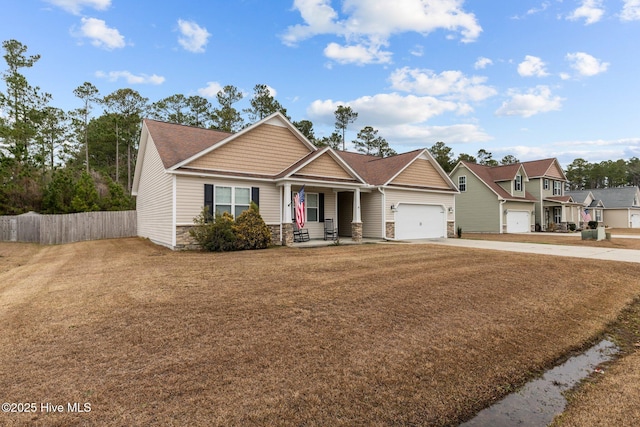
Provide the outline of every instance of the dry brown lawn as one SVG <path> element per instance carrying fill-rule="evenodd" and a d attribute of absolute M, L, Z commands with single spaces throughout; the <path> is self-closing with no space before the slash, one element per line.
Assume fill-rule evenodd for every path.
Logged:
<path fill-rule="evenodd" d="M 1 413 L 0 425 L 58 426 L 81 425 L 117 426 L 142 425 L 186 426 L 305 425 L 455 425 L 545 368 L 596 340 L 606 328 L 640 293 L 639 264 L 591 261 L 588 268 L 572 259 L 426 245 L 364 245 L 305 249 L 285 248 L 222 254 L 171 251 L 134 238 L 52 246 L 0 243 L 0 394 L 3 402 L 34 402 L 39 410 L 29 414 Z M 90 403 L 90 413 L 44 413 L 39 405 L 44 404 Z"/>
<path fill-rule="evenodd" d="M 480 233 L 463 233 L 462 238 L 467 239 L 504 241 L 533 243 L 563 245 L 572 245 L 626 249 L 640 250 L 640 229 L 614 229 L 606 231 L 616 236 L 609 240 L 598 241 L 592 240 L 582 240 L 580 232 L 565 234 L 567 233 L 534 233 L 514 234 Z M 616 237 L 618 236 L 630 236 L 628 237 Z"/>

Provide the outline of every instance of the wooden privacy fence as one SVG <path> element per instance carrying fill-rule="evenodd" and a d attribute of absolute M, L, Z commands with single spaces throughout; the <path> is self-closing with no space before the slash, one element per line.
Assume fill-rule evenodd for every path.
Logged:
<path fill-rule="evenodd" d="M 55 215 L 42 215 L 34 213 L 29 213 L 17 216 L 0 216 L 0 241 L 8 241 L 27 242 L 45 244 L 60 244 L 81 241 L 137 236 L 136 219 L 136 210 L 124 211 L 86 212 L 82 213 Z"/>

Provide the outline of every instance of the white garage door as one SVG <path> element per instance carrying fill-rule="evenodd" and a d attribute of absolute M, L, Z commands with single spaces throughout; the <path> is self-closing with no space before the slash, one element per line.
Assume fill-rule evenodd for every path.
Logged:
<path fill-rule="evenodd" d="M 398 204 L 395 216 L 395 238 L 401 240 L 445 237 L 446 224 L 445 217 L 445 212 L 443 206 L 408 204 Z"/>
<path fill-rule="evenodd" d="M 640 228 L 640 214 L 632 214 L 631 217 L 631 227 L 634 228 Z"/>
<path fill-rule="evenodd" d="M 508 211 L 506 216 L 507 228 L 507 233 L 525 233 L 530 232 L 530 213 L 526 211 Z"/>

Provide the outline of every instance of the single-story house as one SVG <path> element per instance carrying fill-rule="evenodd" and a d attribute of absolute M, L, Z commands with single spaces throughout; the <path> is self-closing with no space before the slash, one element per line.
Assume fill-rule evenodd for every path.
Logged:
<path fill-rule="evenodd" d="M 577 223 L 576 221 L 577 226 L 581 228 L 587 228 L 589 222 L 596 221 L 599 225 L 603 225 L 603 215 L 604 205 L 602 201 L 596 198 L 590 190 L 582 190 L 580 191 L 567 191 L 566 194 L 579 204 L 579 218 Z"/>
<path fill-rule="evenodd" d="M 253 202 L 259 206 L 261 215 L 271 230 L 273 243 L 293 245 L 293 197 L 304 185 L 307 229 L 311 238 L 323 238 L 325 219 L 333 219 L 340 235 L 360 242 L 363 237 L 400 240 L 424 238 L 453 237 L 456 186 L 425 148 L 385 158 L 316 147 L 280 113 L 275 113 L 237 133 L 231 133 L 161 122 L 147 119 L 143 121 L 132 191 L 136 199 L 138 234 L 162 245 L 175 249 L 187 247 L 193 243 L 188 231 L 205 206 L 211 213 L 226 211 L 236 216 Z"/>
<path fill-rule="evenodd" d="M 594 189 L 568 192 L 577 201 L 582 201 L 588 214 L 592 220 L 596 220 L 606 226 L 616 228 L 640 228 L 640 188 L 636 186 L 614 188 Z"/>

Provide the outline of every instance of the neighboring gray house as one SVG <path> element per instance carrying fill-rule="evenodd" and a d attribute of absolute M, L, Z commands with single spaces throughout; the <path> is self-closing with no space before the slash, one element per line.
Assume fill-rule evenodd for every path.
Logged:
<path fill-rule="evenodd" d="M 640 188 L 636 186 L 630 186 L 628 187 L 595 189 L 567 192 L 577 201 L 583 202 L 588 209 L 593 209 L 595 216 L 600 209 L 602 213 L 602 218 L 592 218 L 592 220 L 598 220 L 606 226 L 616 228 L 640 228 Z"/>

